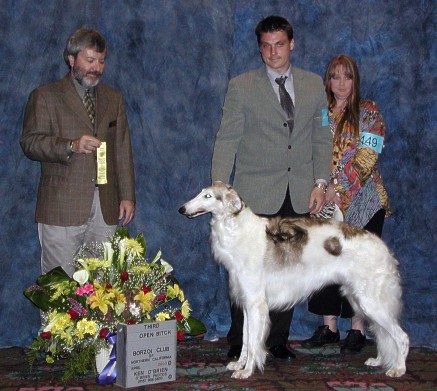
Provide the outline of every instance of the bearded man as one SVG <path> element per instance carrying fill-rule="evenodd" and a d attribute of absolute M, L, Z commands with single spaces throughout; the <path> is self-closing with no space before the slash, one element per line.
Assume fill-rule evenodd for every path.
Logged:
<path fill-rule="evenodd" d="M 76 252 L 83 244 L 107 239 L 113 235 L 118 224 L 126 225 L 134 218 L 135 198 L 134 169 L 130 137 L 123 96 L 117 91 L 100 81 L 104 71 L 107 52 L 106 41 L 100 33 L 92 29 L 80 28 L 68 38 L 64 52 L 64 59 L 70 70 L 62 79 L 39 87 L 31 92 L 26 107 L 20 144 L 27 158 L 40 162 L 41 172 L 37 198 L 36 218 L 41 249 L 41 271 L 45 273 L 60 265 L 70 276 L 74 270 L 72 262 Z"/>

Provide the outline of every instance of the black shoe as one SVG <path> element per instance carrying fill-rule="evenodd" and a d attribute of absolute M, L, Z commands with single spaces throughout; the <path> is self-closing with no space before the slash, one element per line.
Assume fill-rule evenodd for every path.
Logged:
<path fill-rule="evenodd" d="M 305 340 L 301 342 L 302 347 L 308 348 L 319 347 L 329 344 L 338 342 L 340 339 L 340 334 L 338 329 L 336 333 L 331 331 L 327 325 L 319 326 L 317 330 L 316 330 L 311 338 Z"/>
<path fill-rule="evenodd" d="M 290 360 L 297 357 L 296 356 L 293 352 L 292 352 L 284 345 L 277 345 L 270 348 L 269 349 L 270 353 L 272 354 L 274 358 L 281 360 Z"/>
<path fill-rule="evenodd" d="M 227 354 L 227 357 L 230 358 L 238 359 L 239 358 L 241 354 L 242 346 L 240 345 L 231 345 L 229 350 Z"/>
<path fill-rule="evenodd" d="M 351 329 L 348 334 L 345 340 L 342 342 L 340 350 L 341 353 L 356 353 L 360 352 L 365 345 L 366 343 L 366 337 L 358 330 Z"/>

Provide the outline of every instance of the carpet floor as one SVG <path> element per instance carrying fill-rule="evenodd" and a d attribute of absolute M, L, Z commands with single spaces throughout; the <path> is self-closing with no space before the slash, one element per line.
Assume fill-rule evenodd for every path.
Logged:
<path fill-rule="evenodd" d="M 298 341 L 290 341 L 289 345 L 298 357 L 290 362 L 281 362 L 268 358 L 264 373 L 256 372 L 251 378 L 244 380 L 231 379 L 231 372 L 226 370 L 228 346 L 225 339 L 212 342 L 200 339 L 192 339 L 177 343 L 176 381 L 156 384 L 128 390 L 240 390 L 244 391 L 259 390 L 321 390 L 354 391 L 368 390 L 377 391 L 406 390 L 425 391 L 437 390 L 437 351 L 429 348 L 412 348 L 407 359 L 407 373 L 401 378 L 387 378 L 382 369 L 366 367 L 363 362 L 370 356 L 375 356 L 376 348 L 371 342 L 357 355 L 341 355 L 338 346 L 334 344 L 320 349 L 304 349 Z M 61 383 L 62 364 L 46 364 L 44 360 L 36 362 L 32 371 L 29 371 L 26 354 L 23 348 L 14 347 L 0 350 L 0 391 L 83 391 L 100 390 L 104 391 L 123 390 L 120 386 L 112 385 L 101 386 L 96 384 L 94 374 L 86 376 L 67 384 Z"/>

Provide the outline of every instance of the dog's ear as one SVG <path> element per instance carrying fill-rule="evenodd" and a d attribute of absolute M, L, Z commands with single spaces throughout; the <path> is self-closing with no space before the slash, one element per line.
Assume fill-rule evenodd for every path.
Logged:
<path fill-rule="evenodd" d="M 226 187 L 226 184 L 224 182 L 220 181 L 214 181 L 213 184 L 214 187 Z"/>
<path fill-rule="evenodd" d="M 224 201 L 224 203 L 226 207 L 230 207 L 231 211 L 231 212 L 236 213 L 240 212 L 242 209 L 244 204 L 243 202 L 236 191 L 232 188 L 225 194 Z"/>

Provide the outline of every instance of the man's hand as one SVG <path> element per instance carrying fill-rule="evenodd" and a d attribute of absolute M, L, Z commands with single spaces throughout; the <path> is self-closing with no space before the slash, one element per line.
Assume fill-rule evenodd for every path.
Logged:
<path fill-rule="evenodd" d="M 124 218 L 122 225 L 123 227 L 127 225 L 131 222 L 134 217 L 135 207 L 135 205 L 133 201 L 126 200 L 122 200 L 120 203 L 120 207 L 119 220 L 121 220 Z"/>
<path fill-rule="evenodd" d="M 74 140 L 72 140 L 71 148 L 74 153 L 79 153 L 88 154 L 94 152 L 101 145 L 101 141 L 94 137 L 89 135 L 83 135 L 79 138 Z"/>
<path fill-rule="evenodd" d="M 320 188 L 316 187 L 314 187 L 310 197 L 309 207 L 310 211 L 310 214 L 313 215 L 321 211 L 323 207 L 325 204 L 326 199 L 324 190 Z"/>

